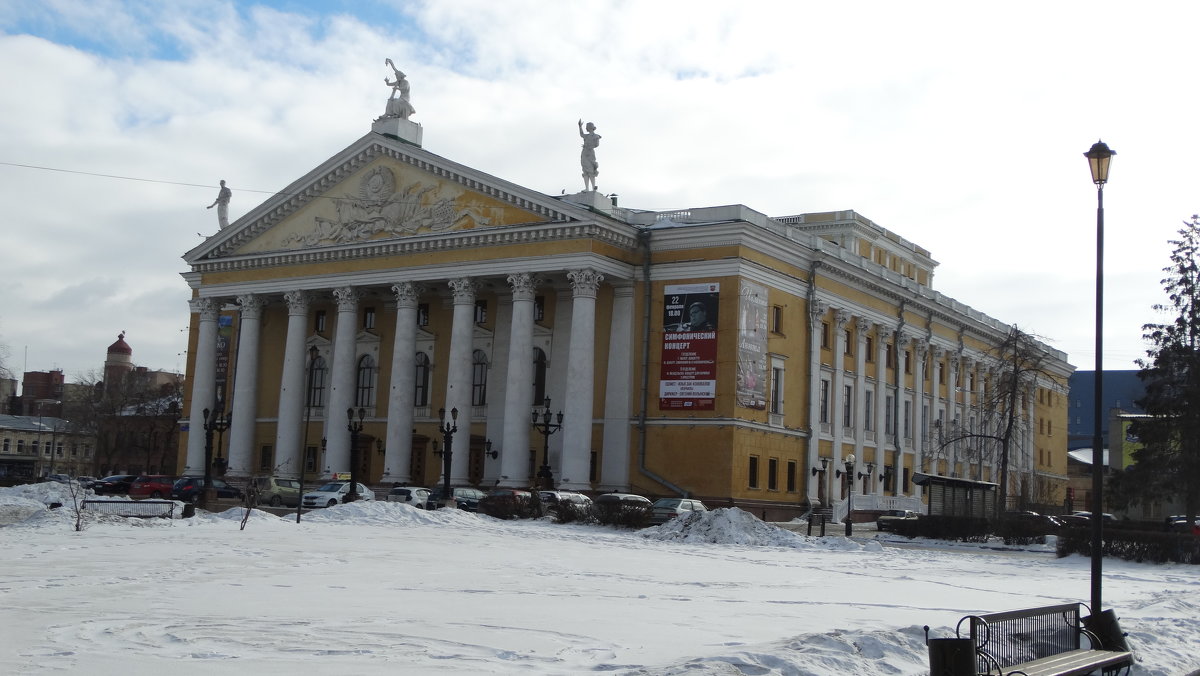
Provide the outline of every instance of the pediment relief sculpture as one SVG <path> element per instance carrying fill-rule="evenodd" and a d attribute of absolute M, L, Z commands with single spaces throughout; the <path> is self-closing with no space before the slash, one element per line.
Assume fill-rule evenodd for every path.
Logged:
<path fill-rule="evenodd" d="M 280 242 L 284 247 L 313 246 L 323 243 L 345 243 L 365 241 L 382 236 L 398 237 L 425 232 L 437 232 L 468 225 L 475 226 L 490 224 L 490 219 L 482 214 L 480 208 L 473 206 L 459 207 L 453 197 L 441 197 L 442 185 L 414 181 L 398 187 L 396 177 L 390 167 L 378 166 L 368 171 L 360 181 L 358 195 L 333 198 L 335 209 L 334 217 L 316 216 L 312 230 L 290 234 Z"/>

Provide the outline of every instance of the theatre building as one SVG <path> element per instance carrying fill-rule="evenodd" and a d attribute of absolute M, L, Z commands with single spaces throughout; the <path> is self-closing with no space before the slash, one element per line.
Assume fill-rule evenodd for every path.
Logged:
<path fill-rule="evenodd" d="M 272 474 L 316 480 L 357 468 L 365 484 L 440 485 L 447 439 L 453 485 L 530 487 L 545 465 L 560 490 L 695 496 L 713 508 L 735 504 L 771 518 L 791 518 L 815 503 L 839 509 L 853 493 L 854 510 L 922 508 L 917 473 L 996 481 L 996 459 L 981 451 L 940 446 L 934 425 L 981 420 L 980 398 L 995 372 L 988 357 L 1010 327 L 932 289 L 935 262 L 929 252 L 852 211 L 770 217 L 738 204 L 659 213 L 627 207 L 595 191 L 550 196 L 467 167 L 422 148 L 420 128 L 405 119 L 379 119 L 370 132 L 186 253 L 192 312 L 181 463 L 185 473 L 202 474 L 205 460 L 204 409 L 231 413 L 231 425 L 215 444 L 214 457 L 231 477 Z M 1066 379 L 1073 367 L 1048 346 L 1049 369 L 1024 400 L 1010 466 L 1016 489 L 1034 479 L 1066 484 Z M 547 399 L 552 423 L 562 428 L 544 436 Z M 363 429 L 351 435 L 347 410 L 359 421 Z"/>

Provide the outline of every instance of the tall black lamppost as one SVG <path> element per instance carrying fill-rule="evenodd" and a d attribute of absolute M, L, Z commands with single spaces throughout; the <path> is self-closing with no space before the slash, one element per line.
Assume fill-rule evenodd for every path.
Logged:
<path fill-rule="evenodd" d="M 354 408 L 347 408 L 348 423 L 347 428 L 350 434 L 351 487 L 343 501 L 345 504 L 359 500 L 358 487 L 358 468 L 359 462 L 358 451 L 359 434 L 362 430 L 366 411 L 362 408 L 358 408 L 358 420 L 354 419 Z"/>
<path fill-rule="evenodd" d="M 439 428 L 443 441 L 443 447 L 441 451 L 436 450 L 436 442 L 434 452 L 442 457 L 443 463 L 443 487 L 441 493 L 442 506 L 453 506 L 455 502 L 451 487 L 451 471 L 453 436 L 458 430 L 456 423 L 458 412 L 456 407 L 450 410 L 450 420 L 446 420 L 446 412 L 444 408 L 439 409 L 439 418 L 441 422 Z"/>
<path fill-rule="evenodd" d="M 1092 489 L 1091 598 L 1092 617 L 1098 616 L 1101 611 L 1103 526 L 1103 474 L 1104 466 L 1102 433 L 1103 353 L 1103 234 L 1104 230 L 1103 189 L 1108 179 L 1111 157 L 1117 154 L 1101 141 L 1097 141 L 1085 155 L 1088 159 L 1093 182 L 1097 187 L 1095 326 L 1095 361 L 1093 422 Z"/>
<path fill-rule="evenodd" d="M 314 371 L 319 355 L 319 349 L 314 345 L 309 348 L 309 362 L 306 379 L 306 403 L 305 422 L 299 471 L 299 486 L 296 511 L 296 521 L 300 524 L 301 518 L 304 490 L 305 473 L 307 460 L 307 441 L 311 417 L 311 411 L 313 403 L 313 379 Z"/>
<path fill-rule="evenodd" d="M 205 452 L 204 485 L 202 501 L 205 509 L 209 508 L 216 496 L 215 490 L 213 486 L 213 432 L 222 432 L 229 428 L 231 421 L 231 413 L 221 415 L 215 411 L 210 412 L 207 408 L 202 411 L 204 420 L 203 427 L 205 434 Z"/>
<path fill-rule="evenodd" d="M 549 439 L 551 435 L 561 429 L 564 416 L 561 410 L 557 413 L 556 422 L 552 422 L 552 414 L 550 408 L 551 399 L 547 396 L 544 400 L 544 410 L 540 413 L 535 410 L 532 414 L 532 423 L 535 428 L 544 435 L 544 446 L 542 463 L 537 474 L 542 490 L 554 490 L 554 484 L 552 472 L 549 461 Z"/>
<path fill-rule="evenodd" d="M 844 463 L 844 470 L 835 470 L 835 476 L 839 478 L 845 476 L 847 484 L 847 513 L 845 521 L 845 535 L 849 538 L 852 534 L 852 513 L 853 509 L 852 502 L 853 492 L 855 481 L 854 474 L 856 457 L 852 454 L 846 456 Z"/>

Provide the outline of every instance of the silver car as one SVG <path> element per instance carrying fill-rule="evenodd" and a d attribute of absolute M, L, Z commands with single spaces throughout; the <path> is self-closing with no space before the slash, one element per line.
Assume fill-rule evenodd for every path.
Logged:
<path fill-rule="evenodd" d="M 345 497 L 350 493 L 351 481 L 331 481 L 321 486 L 314 491 L 307 493 L 303 496 L 303 507 L 308 508 L 321 508 L 330 507 L 345 502 Z M 374 492 L 362 483 L 357 483 L 357 493 L 360 500 L 370 501 L 375 499 Z"/>
<path fill-rule="evenodd" d="M 680 515 L 692 512 L 708 512 L 707 507 L 699 500 L 683 498 L 661 498 L 652 505 L 652 511 L 649 523 L 656 525 L 662 524 Z"/>
<path fill-rule="evenodd" d="M 392 488 L 386 497 L 387 502 L 394 502 L 406 504 L 419 509 L 426 509 L 431 490 L 422 487 L 402 486 Z"/>

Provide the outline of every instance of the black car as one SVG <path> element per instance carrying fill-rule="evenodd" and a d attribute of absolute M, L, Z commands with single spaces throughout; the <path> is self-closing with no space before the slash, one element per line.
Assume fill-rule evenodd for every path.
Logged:
<path fill-rule="evenodd" d="M 98 495 L 127 495 L 132 482 L 136 479 L 138 475 L 114 475 L 98 479 L 90 488 Z"/>
<path fill-rule="evenodd" d="M 479 508 L 479 502 L 486 495 L 483 491 L 478 489 L 466 487 L 452 488 L 452 493 L 458 508 L 470 512 L 477 512 Z M 442 490 L 440 487 L 435 489 L 431 492 L 426 504 L 427 509 L 437 509 L 441 507 L 442 495 Z"/>
<path fill-rule="evenodd" d="M 197 501 L 204 490 L 205 482 L 204 477 L 182 477 L 173 484 L 170 497 L 180 501 L 193 503 Z M 218 498 L 229 498 L 244 499 L 244 494 L 242 490 L 229 484 L 221 479 L 213 478 L 213 487 Z"/>

